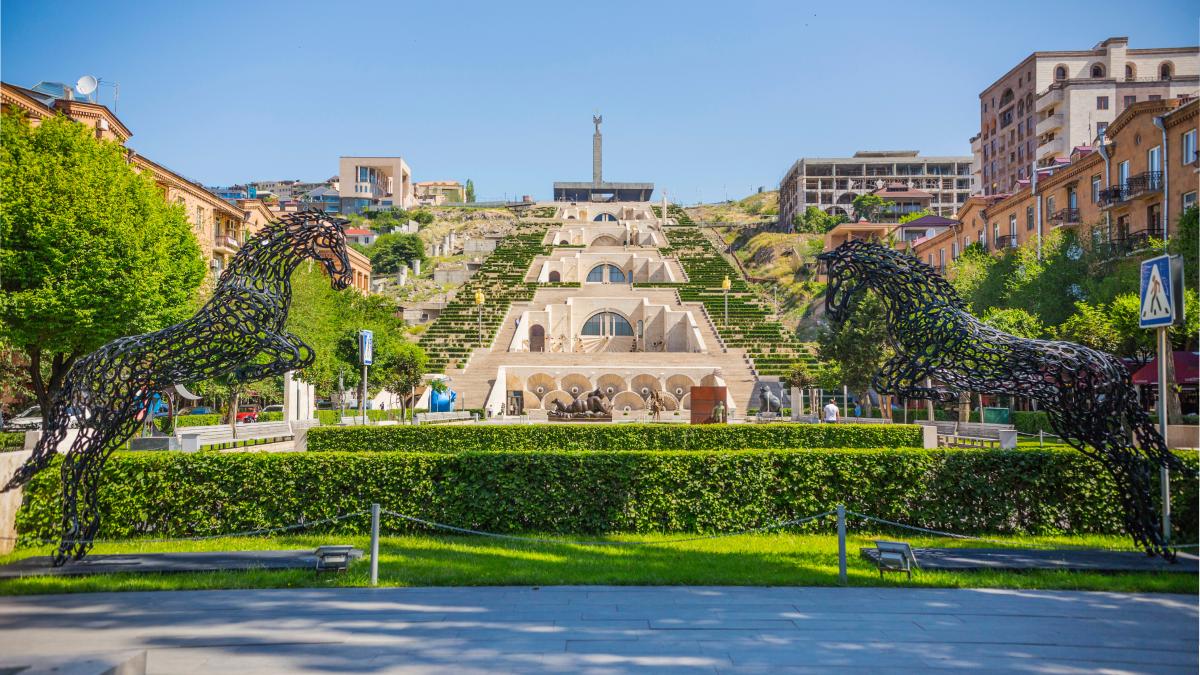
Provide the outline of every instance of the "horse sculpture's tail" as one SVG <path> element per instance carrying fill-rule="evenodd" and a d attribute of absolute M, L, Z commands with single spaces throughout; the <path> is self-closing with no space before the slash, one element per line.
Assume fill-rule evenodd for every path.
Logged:
<path fill-rule="evenodd" d="M 43 433 L 30 456 L 23 465 L 19 467 L 6 485 L 0 491 L 7 491 L 24 485 L 36 474 L 47 466 L 56 454 L 58 446 L 64 439 L 70 424 L 70 411 L 64 397 L 60 395 L 55 398 L 48 415 L 43 415 Z"/>
<path fill-rule="evenodd" d="M 1144 494 L 1152 494 L 1155 468 L 1166 468 L 1173 471 L 1192 472 L 1177 455 L 1172 453 L 1150 417 L 1134 396 L 1129 396 L 1125 402 L 1123 414 L 1129 429 L 1133 431 L 1134 443 L 1137 447 L 1129 447 L 1127 454 L 1128 465 L 1120 466 L 1115 473 L 1125 473 L 1127 478 L 1141 485 Z M 1129 500 L 1130 495 L 1122 494 L 1123 501 L 1126 501 L 1127 518 L 1140 520 L 1144 528 L 1142 538 L 1135 534 L 1135 539 L 1143 539 L 1140 543 L 1150 552 L 1156 553 L 1169 560 L 1174 560 L 1175 552 L 1169 548 L 1163 535 L 1161 513 L 1152 503 L 1144 500 Z M 1137 533 L 1140 528 L 1130 527 L 1131 532 Z M 1119 481 L 1119 489 L 1125 490 Z"/>

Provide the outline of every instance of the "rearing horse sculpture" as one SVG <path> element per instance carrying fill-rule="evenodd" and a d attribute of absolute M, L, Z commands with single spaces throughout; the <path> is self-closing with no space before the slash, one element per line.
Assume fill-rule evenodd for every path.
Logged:
<path fill-rule="evenodd" d="M 56 565 L 85 556 L 100 525 L 97 496 L 100 475 L 107 458 L 137 432 L 142 423 L 139 418 L 153 394 L 168 387 L 223 376 L 245 382 L 310 366 L 314 359 L 312 348 L 284 329 L 291 300 L 291 274 L 306 259 L 321 260 L 336 290 L 345 289 L 352 281 L 342 221 L 318 212 L 301 212 L 269 224 L 243 246 L 220 277 L 212 297 L 193 317 L 173 326 L 147 334 L 118 338 L 75 362 L 45 418 L 44 434 L 32 454 L 4 489 L 20 486 L 48 464 L 67 434 L 69 410 L 79 418 L 79 430 L 62 463 L 63 536 L 55 560 Z"/>
<path fill-rule="evenodd" d="M 952 401 L 957 395 L 920 386 L 929 377 L 957 390 L 1029 397 L 1045 412 L 1056 433 L 1072 447 L 1099 462 L 1113 476 L 1119 491 L 1127 531 L 1146 552 L 1174 559 L 1162 536 L 1160 518 L 1152 502 L 1152 476 L 1159 467 L 1184 469 L 1182 462 L 1170 452 L 1147 413 L 1140 406 L 1127 369 L 1117 358 L 1075 343 L 1017 338 L 987 325 L 970 315 L 951 285 L 927 265 L 909 255 L 873 242 L 851 241 L 818 256 L 829 277 L 826 299 L 827 314 L 835 324 L 845 320 L 858 293 L 870 288 L 884 305 L 890 342 L 896 353 L 874 378 L 874 390 L 906 398 Z"/>

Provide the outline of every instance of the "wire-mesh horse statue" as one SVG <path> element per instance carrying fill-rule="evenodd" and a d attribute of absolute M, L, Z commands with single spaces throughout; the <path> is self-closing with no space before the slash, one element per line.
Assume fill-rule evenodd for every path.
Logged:
<path fill-rule="evenodd" d="M 44 420 L 44 432 L 30 457 L 4 489 L 20 486 L 48 464 L 67 435 L 70 414 L 77 416 L 79 429 L 62 463 L 62 539 L 55 558 L 56 565 L 85 556 L 100 525 L 97 496 L 101 472 L 108 457 L 140 429 L 142 416 L 154 393 L 178 384 L 223 377 L 242 383 L 310 366 L 315 358 L 311 348 L 284 329 L 291 300 L 291 274 L 302 261 L 315 258 L 323 263 L 336 290 L 347 288 L 352 280 L 342 221 L 317 212 L 300 212 L 268 224 L 240 250 L 221 275 L 211 298 L 193 317 L 163 330 L 114 340 L 74 363 Z"/>
<path fill-rule="evenodd" d="M 818 256 L 828 275 L 826 313 L 835 324 L 844 321 L 861 291 L 872 290 L 885 307 L 889 340 L 896 353 L 874 378 L 874 390 L 905 398 L 946 401 L 958 399 L 955 392 L 920 386 L 929 377 L 954 390 L 1027 397 L 1037 401 L 1038 409 L 1045 411 L 1056 433 L 1074 448 L 1099 462 L 1113 477 L 1119 491 L 1126 529 L 1140 548 L 1168 559 L 1175 558 L 1161 534 L 1161 522 L 1152 500 L 1153 473 L 1160 467 L 1183 469 L 1183 464 L 1169 450 L 1146 412 L 1140 406 L 1126 366 L 1112 356 L 1074 343 L 1020 338 L 988 326 L 969 314 L 953 287 L 932 268 L 911 256 L 873 242 L 851 241 Z"/>

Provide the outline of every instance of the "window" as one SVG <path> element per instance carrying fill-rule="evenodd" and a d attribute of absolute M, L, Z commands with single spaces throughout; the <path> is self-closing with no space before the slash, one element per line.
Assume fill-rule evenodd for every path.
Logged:
<path fill-rule="evenodd" d="M 633 336 L 634 332 L 628 320 L 614 312 L 601 312 L 591 317 L 585 322 L 581 332 L 581 336 Z"/>
<path fill-rule="evenodd" d="M 1091 68 L 1091 78 L 1102 78 L 1105 76 L 1104 72 L 1104 68 L 1102 64 L 1094 64 Z"/>
<path fill-rule="evenodd" d="M 1160 65 L 1159 74 L 1160 80 L 1169 80 L 1172 78 L 1173 70 L 1172 64 L 1169 62 L 1165 62 Z"/>
<path fill-rule="evenodd" d="M 1102 182 L 1102 177 L 1099 175 L 1094 175 L 1091 180 L 1091 195 L 1093 203 L 1098 203 Z"/>
<path fill-rule="evenodd" d="M 1052 216 L 1055 212 L 1056 202 L 1056 198 L 1052 196 L 1047 198 L 1047 213 Z"/>
<path fill-rule="evenodd" d="M 1160 146 L 1156 146 L 1147 151 L 1147 170 L 1151 172 L 1158 172 L 1162 170 L 1161 159 L 1161 150 Z"/>
<path fill-rule="evenodd" d="M 1017 231 L 1017 216 L 1014 214 L 1010 215 L 1009 222 L 1009 235 L 1015 238 Z"/>
<path fill-rule="evenodd" d="M 938 265 L 939 269 L 945 269 L 945 249 L 941 248 L 938 252 Z"/>
<path fill-rule="evenodd" d="M 1098 96 L 1096 99 L 1096 110 L 1107 110 L 1109 107 L 1109 101 L 1107 96 Z"/>
<path fill-rule="evenodd" d="M 1183 212 L 1197 205 L 1197 191 L 1192 191 L 1182 195 L 1181 205 Z"/>
<path fill-rule="evenodd" d="M 1035 226 L 1035 210 L 1032 205 L 1026 207 L 1026 226 L 1027 230 L 1032 230 Z"/>
<path fill-rule="evenodd" d="M 1127 108 L 1135 103 L 1136 103 L 1136 95 L 1127 95 L 1123 97 L 1123 106 Z"/>
<path fill-rule="evenodd" d="M 1196 162 L 1197 158 L 1197 129 L 1192 129 L 1182 135 L 1182 151 L 1181 156 L 1183 164 L 1191 164 Z"/>
<path fill-rule="evenodd" d="M 958 255 L 958 246 L 957 241 L 953 241 L 951 249 L 951 260 L 957 259 Z M 1195 193 L 1192 193 L 1194 198 Z"/>
<path fill-rule="evenodd" d="M 1061 81 L 1067 79 L 1067 71 L 1065 66 L 1058 66 L 1055 70 L 1055 81 Z"/>
<path fill-rule="evenodd" d="M 1118 184 L 1123 186 L 1128 182 L 1130 165 L 1129 160 L 1125 160 L 1118 164 Z"/>
<path fill-rule="evenodd" d="M 588 274 L 586 280 L 589 283 L 623 283 L 626 279 L 624 272 L 616 266 L 611 264 L 600 264 L 593 268 Z M 607 280 L 605 277 L 607 271 Z"/>
<path fill-rule="evenodd" d="M 1148 96 L 1148 100 L 1151 101 L 1158 101 L 1162 99 L 1161 95 L 1156 94 L 1152 94 Z"/>
<path fill-rule="evenodd" d="M 1067 201 L 1068 199 L 1067 207 L 1070 209 L 1078 209 L 1077 193 L 1076 189 L 1073 185 L 1068 187 L 1067 192 Z"/>
<path fill-rule="evenodd" d="M 999 230 L 999 223 L 992 223 L 992 235 L 993 241 L 997 241 L 1000 237 Z"/>
<path fill-rule="evenodd" d="M 1125 75 L 1126 79 L 1133 79 L 1136 75 L 1136 70 L 1134 64 L 1130 63 L 1125 65 Z"/>

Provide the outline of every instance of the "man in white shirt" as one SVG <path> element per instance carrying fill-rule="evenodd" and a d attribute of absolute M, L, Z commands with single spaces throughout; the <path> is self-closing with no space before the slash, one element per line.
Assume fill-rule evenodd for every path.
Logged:
<path fill-rule="evenodd" d="M 840 412 L 833 399 L 829 399 L 828 403 L 823 407 L 823 421 L 827 423 L 835 423 L 839 420 Z"/>

